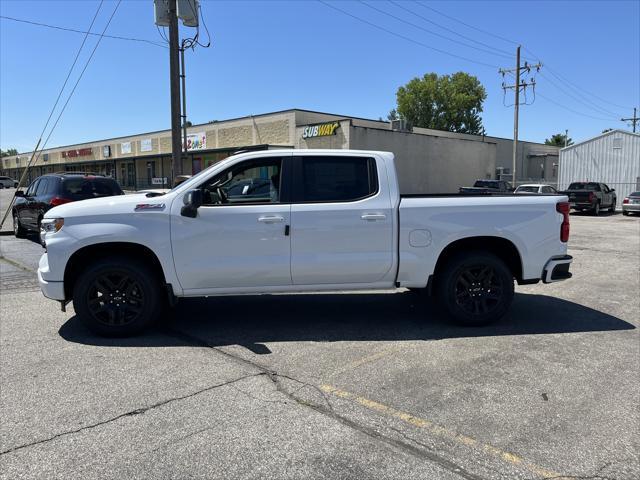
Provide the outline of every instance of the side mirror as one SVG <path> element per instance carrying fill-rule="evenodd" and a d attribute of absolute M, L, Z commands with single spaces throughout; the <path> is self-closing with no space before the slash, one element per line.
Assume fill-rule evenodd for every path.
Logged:
<path fill-rule="evenodd" d="M 203 200 L 202 190 L 198 189 L 194 189 L 189 191 L 184 195 L 183 200 L 184 205 L 181 209 L 181 215 L 192 218 L 197 218 L 197 211 L 200 206 L 202 206 Z"/>
<path fill-rule="evenodd" d="M 24 197 L 25 195 L 24 191 L 22 190 L 17 190 L 15 193 L 15 197 Z"/>
<path fill-rule="evenodd" d="M 610 189 L 610 192 L 615 192 L 615 189 Z"/>

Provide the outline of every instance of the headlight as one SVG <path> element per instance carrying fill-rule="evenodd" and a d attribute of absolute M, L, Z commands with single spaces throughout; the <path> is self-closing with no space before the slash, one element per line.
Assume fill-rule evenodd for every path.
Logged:
<path fill-rule="evenodd" d="M 49 233 L 56 233 L 61 229 L 64 224 L 64 218 L 45 218 L 41 220 L 41 224 L 40 231 L 41 235 Z"/>

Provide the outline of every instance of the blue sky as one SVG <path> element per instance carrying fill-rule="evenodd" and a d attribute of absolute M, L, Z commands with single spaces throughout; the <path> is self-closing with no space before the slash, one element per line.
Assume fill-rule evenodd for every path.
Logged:
<path fill-rule="evenodd" d="M 515 40 L 527 48 L 523 55 L 545 65 L 537 78 L 535 102 L 521 108 L 520 139 L 540 141 L 567 128 L 575 141 L 599 134 L 604 128 L 629 128 L 616 119 L 632 116 L 634 106 L 640 107 L 640 1 L 476 1 L 420 2 L 443 14 L 505 39 L 501 39 L 464 25 L 414 2 L 367 1 L 327 1 L 354 16 L 348 16 L 317 1 L 203 1 L 202 10 L 214 43 L 210 49 L 199 48 L 187 54 L 188 119 L 196 123 L 292 108 L 300 108 L 371 118 L 384 117 L 394 105 L 397 86 L 427 72 L 450 73 L 463 70 L 477 76 L 488 92 L 482 117 L 488 135 L 512 137 L 513 109 L 503 106 L 502 79 L 495 67 L 514 68 Z M 169 128 L 169 101 L 168 49 L 143 43 L 103 39 L 47 146 L 56 146 Z M 0 19 L 0 147 L 32 150 L 84 35 Z M 87 29 L 99 3 L 95 0 L 61 1 L 24 1 L 0 0 L 0 15 L 82 30 Z M 163 42 L 154 24 L 152 0 L 123 0 L 106 34 Z M 92 31 L 100 33 L 116 5 L 116 1 L 105 1 Z M 71 88 L 98 37 L 92 37 L 87 43 L 66 91 Z M 468 44 L 464 46 L 424 31 L 430 30 Z M 428 46 L 490 66 L 481 65 L 435 51 Z M 181 36 L 192 34 L 193 29 L 181 28 Z"/>

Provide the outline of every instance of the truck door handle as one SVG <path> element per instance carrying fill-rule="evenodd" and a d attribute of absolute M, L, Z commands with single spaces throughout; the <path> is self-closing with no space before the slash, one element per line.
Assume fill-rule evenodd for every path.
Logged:
<path fill-rule="evenodd" d="M 385 214 L 375 213 L 366 213 L 361 215 L 361 219 L 367 221 L 372 221 L 383 220 L 387 219 Z"/>
<path fill-rule="evenodd" d="M 258 222 L 265 223 L 279 223 L 284 221 L 284 217 L 280 216 L 262 216 L 258 217 Z"/>

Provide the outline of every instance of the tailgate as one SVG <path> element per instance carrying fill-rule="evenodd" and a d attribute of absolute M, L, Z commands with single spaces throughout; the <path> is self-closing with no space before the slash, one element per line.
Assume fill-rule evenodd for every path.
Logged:
<path fill-rule="evenodd" d="M 588 191 L 567 191 L 566 193 L 571 203 L 590 203 L 589 197 L 592 192 Z"/>

